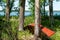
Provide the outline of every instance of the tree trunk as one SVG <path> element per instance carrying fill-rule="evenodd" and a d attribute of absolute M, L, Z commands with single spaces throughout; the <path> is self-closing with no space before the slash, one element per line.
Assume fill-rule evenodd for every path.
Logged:
<path fill-rule="evenodd" d="M 53 27 L 54 20 L 53 19 L 53 0 L 49 0 L 49 13 L 50 17 L 49 18 L 51 28 L 52 27 Z"/>
<path fill-rule="evenodd" d="M 10 0 L 6 0 L 7 3 L 6 8 L 6 20 L 8 21 L 10 17 Z"/>
<path fill-rule="evenodd" d="M 44 18 L 45 16 L 45 0 L 44 1 Z"/>
<path fill-rule="evenodd" d="M 20 0 L 20 10 L 19 14 L 20 12 L 19 19 L 19 31 L 22 31 L 24 26 L 24 17 L 25 5 L 25 0 Z"/>
<path fill-rule="evenodd" d="M 34 35 L 34 40 L 38 40 L 39 34 L 40 33 L 39 30 L 40 30 L 38 25 L 39 25 L 41 21 L 40 18 L 40 1 L 39 0 L 35 0 L 35 24 L 34 33 L 35 37 Z"/>

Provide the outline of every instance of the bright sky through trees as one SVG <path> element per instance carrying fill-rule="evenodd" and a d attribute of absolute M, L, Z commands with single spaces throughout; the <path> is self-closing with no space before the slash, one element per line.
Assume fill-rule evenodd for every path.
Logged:
<path fill-rule="evenodd" d="M 18 7 L 19 5 L 19 0 L 15 0 L 14 5 L 14 7 Z M 28 0 L 26 0 L 25 9 L 25 10 L 29 10 Z M 0 5 L 0 10 L 4 10 L 3 9 Z"/>

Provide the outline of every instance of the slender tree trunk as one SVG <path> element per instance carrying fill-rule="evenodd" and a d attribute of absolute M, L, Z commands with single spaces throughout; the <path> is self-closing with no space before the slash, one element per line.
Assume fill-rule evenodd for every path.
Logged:
<path fill-rule="evenodd" d="M 53 0 L 49 0 L 49 13 L 50 17 L 49 18 L 51 28 L 52 27 L 53 27 L 54 20 L 53 19 Z"/>
<path fill-rule="evenodd" d="M 40 0 L 35 0 L 35 24 L 34 33 L 35 37 L 34 35 L 34 40 L 38 40 L 39 34 L 39 26 L 38 26 L 40 23 Z"/>
<path fill-rule="evenodd" d="M 20 0 L 20 10 L 19 14 L 20 12 L 19 19 L 19 31 L 23 30 L 24 24 L 24 17 L 25 5 L 25 0 Z"/>
<path fill-rule="evenodd" d="M 6 8 L 6 20 L 8 21 L 10 17 L 10 0 L 6 0 L 7 3 Z"/>
<path fill-rule="evenodd" d="M 45 16 L 45 0 L 44 1 L 44 18 Z"/>

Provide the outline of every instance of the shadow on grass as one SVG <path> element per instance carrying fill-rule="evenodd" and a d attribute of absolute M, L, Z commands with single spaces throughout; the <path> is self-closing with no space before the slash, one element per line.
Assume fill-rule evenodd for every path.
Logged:
<path fill-rule="evenodd" d="M 0 40 L 18 40 L 17 37 L 17 32 L 13 33 L 13 28 L 11 26 L 11 22 L 9 20 L 8 22 L 5 20 L 2 19 L 4 18 L 0 18 Z M 17 31 L 16 29 L 15 31 Z"/>
<path fill-rule="evenodd" d="M 42 25 L 50 29 L 55 31 L 55 34 L 50 38 L 48 39 L 51 40 L 55 40 L 58 35 L 59 35 L 60 27 L 60 19 L 55 19 L 54 22 L 53 27 L 50 26 L 49 20 L 45 20 L 47 19 L 43 20 L 42 21 Z M 58 34 L 57 35 L 57 33 L 58 33 Z M 58 39 L 57 38 L 57 40 L 58 40 Z"/>
<path fill-rule="evenodd" d="M 60 23 L 58 19 L 57 22 L 55 19 L 54 26 L 52 27 L 49 26 L 49 22 L 47 21 L 45 21 L 41 24 L 44 24 L 42 25 L 50 29 L 55 31 L 56 33 L 58 28 L 59 30 L 60 26 L 59 27 Z M 49 38 L 44 34 L 42 32 L 42 39 L 45 40 L 54 40 L 55 38 L 57 36 L 54 36 L 54 38 Z M 30 33 L 35 34 L 33 33 L 34 31 L 33 30 L 35 29 L 28 26 L 27 26 L 23 29 L 25 30 L 26 29 L 30 30 Z"/>
<path fill-rule="evenodd" d="M 41 31 L 41 36 L 39 32 L 39 37 L 43 40 L 51 40 L 50 37 L 46 37 L 48 36 Z M 31 34 L 32 33 L 34 36 L 34 27 L 32 27 L 29 25 L 25 27 L 24 26 L 24 30 L 29 30 Z"/>

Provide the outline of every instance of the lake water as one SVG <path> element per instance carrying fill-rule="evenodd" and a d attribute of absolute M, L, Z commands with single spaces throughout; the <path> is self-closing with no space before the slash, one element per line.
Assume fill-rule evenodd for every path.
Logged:
<path fill-rule="evenodd" d="M 54 11 L 53 14 L 54 16 L 58 16 L 59 15 L 60 17 L 60 11 Z M 46 13 L 49 15 L 49 12 Z"/>
<path fill-rule="evenodd" d="M 15 12 L 11 12 L 10 15 L 11 16 L 18 16 L 19 15 L 18 12 L 14 11 Z M 31 15 L 31 12 L 27 11 L 26 11 L 24 15 L 27 16 Z M 6 14 L 2 11 L 0 11 L 0 16 L 4 16 Z M 54 14 L 52 15 L 60 15 L 60 12 L 53 12 Z M 48 15 L 50 14 L 48 13 L 47 11 Z"/>
<path fill-rule="evenodd" d="M 18 12 L 14 11 L 15 12 L 11 12 L 10 15 L 11 16 L 18 16 L 19 15 Z M 24 15 L 27 16 L 31 15 L 31 13 L 32 12 L 26 11 Z M 0 16 L 4 16 L 5 14 L 2 10 L 0 13 Z"/>

